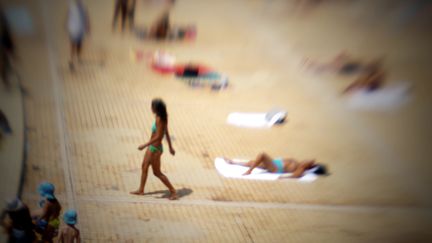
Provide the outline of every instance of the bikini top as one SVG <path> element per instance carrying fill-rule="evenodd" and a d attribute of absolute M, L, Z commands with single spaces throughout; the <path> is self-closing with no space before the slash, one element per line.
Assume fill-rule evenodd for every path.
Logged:
<path fill-rule="evenodd" d="M 157 130 L 156 126 L 156 122 L 154 122 L 151 129 L 152 133 L 155 133 Z"/>

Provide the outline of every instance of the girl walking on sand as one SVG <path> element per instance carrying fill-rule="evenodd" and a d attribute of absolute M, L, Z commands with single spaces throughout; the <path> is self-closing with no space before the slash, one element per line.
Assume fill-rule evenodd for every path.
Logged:
<path fill-rule="evenodd" d="M 169 150 L 172 155 L 175 155 L 175 151 L 172 146 L 170 136 L 168 130 L 168 117 L 165 103 L 160 99 L 153 99 L 151 106 L 152 111 L 155 115 L 155 121 L 152 126 L 152 132 L 150 140 L 146 143 L 139 146 L 138 149 L 142 150 L 148 147 L 145 154 L 142 165 L 142 171 L 140 183 L 138 190 L 131 192 L 131 194 L 139 195 L 143 195 L 149 167 L 152 166 L 153 174 L 161 180 L 168 188 L 171 194 L 168 199 L 173 200 L 177 199 L 176 191 L 172 185 L 167 177 L 162 173 L 160 168 L 161 166 L 161 156 L 163 152 L 162 141 L 165 134 L 169 146 Z"/>

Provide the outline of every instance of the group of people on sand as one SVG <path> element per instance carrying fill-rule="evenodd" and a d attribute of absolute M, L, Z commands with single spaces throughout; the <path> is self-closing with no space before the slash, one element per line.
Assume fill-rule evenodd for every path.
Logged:
<path fill-rule="evenodd" d="M 70 52 L 69 67 L 71 71 L 74 71 L 77 63 L 81 63 L 81 57 L 83 42 L 90 34 L 90 17 L 82 0 L 69 0 L 69 2 L 66 27 L 68 32 L 70 43 Z M 161 14 L 145 33 L 145 38 L 158 40 L 171 39 L 193 38 L 196 30 L 194 26 L 172 26 L 170 22 L 170 12 L 174 4 L 175 0 L 166 0 L 164 2 L 165 6 Z M 116 0 L 114 6 L 114 12 L 112 22 L 112 30 L 114 31 L 117 27 L 119 20 L 122 32 L 127 28 L 131 31 L 135 31 L 135 21 L 134 21 L 137 2 L 136 0 Z"/>
<path fill-rule="evenodd" d="M 140 151 L 146 149 L 141 167 L 141 177 L 139 186 L 137 190 L 131 192 L 131 194 L 138 195 L 144 195 L 145 186 L 147 179 L 149 168 L 151 166 L 154 175 L 160 179 L 169 190 L 170 194 L 168 198 L 171 200 L 179 199 L 175 189 L 165 174 L 161 173 L 161 157 L 164 151 L 162 144 L 163 138 L 165 137 L 169 147 L 169 152 L 173 155 L 175 155 L 175 151 L 172 145 L 171 139 L 168 127 L 168 115 L 166 105 L 163 100 L 157 98 L 152 100 L 151 109 L 155 116 L 155 120 L 152 125 L 151 130 L 151 135 L 149 141 L 137 147 Z M 302 176 L 305 171 L 314 167 L 319 166 L 319 170 L 316 174 L 326 174 L 326 170 L 325 166 L 317 164 L 315 160 L 307 160 L 301 161 L 291 158 L 278 158 L 274 159 L 265 153 L 260 153 L 257 158 L 246 163 L 239 163 L 229 159 L 226 159 L 227 163 L 236 164 L 249 167 L 249 168 L 245 175 L 250 174 L 256 168 L 261 168 L 273 173 L 292 173 L 291 178 L 298 178 Z"/>
<path fill-rule="evenodd" d="M 151 110 L 155 116 L 155 120 L 151 128 L 151 135 L 149 141 L 137 147 L 140 151 L 146 149 L 141 167 L 141 173 L 140 182 L 137 190 L 129 193 L 136 195 L 144 195 L 145 187 L 149 171 L 149 167 L 152 167 L 153 174 L 161 180 L 163 184 L 167 187 L 170 193 L 168 199 L 173 200 L 178 199 L 177 192 L 166 175 L 161 172 L 161 157 L 164 151 L 162 144 L 163 137 L 166 138 L 169 148 L 169 152 L 175 156 L 175 151 L 172 145 L 168 127 L 168 117 L 166 105 L 162 99 L 154 99 L 151 104 Z M 325 166 L 319 165 L 313 160 L 307 160 L 301 161 L 291 158 L 282 159 L 282 158 L 273 159 L 267 153 L 260 153 L 257 158 L 246 163 L 241 163 L 235 162 L 229 159 L 225 159 L 229 163 L 242 165 L 250 168 L 244 175 L 251 174 L 254 168 L 261 168 L 273 173 L 292 173 L 292 178 L 298 178 L 302 176 L 305 171 L 316 166 L 320 166 L 318 174 L 326 174 Z M 169 19 L 169 11 L 172 5 L 168 6 L 150 29 L 149 36 L 158 39 L 164 39 L 168 37 L 171 29 Z M 168 67 L 169 71 L 172 71 L 172 61 L 170 61 Z"/>
<path fill-rule="evenodd" d="M 63 215 L 64 226 L 60 228 L 61 223 L 60 218 L 62 207 L 55 195 L 55 187 L 52 183 L 44 182 L 38 186 L 38 192 L 41 197 L 39 204 L 39 209 L 32 213 L 31 213 L 29 208 L 21 199 L 16 198 L 8 202 L 1 215 L 1 224 L 9 236 L 9 242 L 21 242 L 25 243 L 30 242 L 53 242 L 54 237 L 57 237 L 57 242 L 67 243 L 76 242 L 80 243 L 80 231 L 76 228 L 77 220 L 77 212 L 71 209 L 66 211 Z"/>

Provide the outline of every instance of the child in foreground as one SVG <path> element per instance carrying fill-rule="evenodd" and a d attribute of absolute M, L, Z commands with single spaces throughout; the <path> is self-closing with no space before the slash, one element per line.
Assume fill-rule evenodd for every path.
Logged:
<path fill-rule="evenodd" d="M 64 215 L 64 222 L 67 224 L 61 228 L 58 238 L 58 242 L 61 243 L 73 243 L 75 242 L 80 243 L 80 231 L 74 226 L 77 222 L 77 212 L 74 210 L 68 210 Z"/>

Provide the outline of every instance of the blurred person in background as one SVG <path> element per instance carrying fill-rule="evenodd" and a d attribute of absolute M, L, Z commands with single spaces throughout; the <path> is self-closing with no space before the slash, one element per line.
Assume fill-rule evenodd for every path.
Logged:
<path fill-rule="evenodd" d="M 130 0 L 128 1 L 127 16 L 128 22 L 130 31 L 134 30 L 134 21 L 136 5 L 136 0 Z"/>
<path fill-rule="evenodd" d="M 1 223 L 9 237 L 8 242 L 13 243 L 24 243 L 33 242 L 35 239 L 35 235 L 33 231 L 34 227 L 31 217 L 29 208 L 19 199 L 17 198 L 7 202 L 6 208 L 1 215 Z"/>
<path fill-rule="evenodd" d="M 0 60 L 0 75 L 5 86 L 8 87 L 10 86 L 9 79 L 9 75 L 12 70 L 12 66 L 11 61 L 15 54 L 15 45 L 11 36 L 10 31 L 9 25 L 5 16 L 3 10 L 2 6 L 0 4 Z"/>
<path fill-rule="evenodd" d="M 81 63 L 81 54 L 83 42 L 86 34 L 90 34 L 90 24 L 89 17 L 85 8 L 81 0 L 69 0 L 69 5 L 67 23 L 67 28 L 69 35 L 71 50 L 69 65 L 70 70 L 74 72 L 75 68 L 74 59 L 76 59 Z"/>
<path fill-rule="evenodd" d="M 170 12 L 175 2 L 174 0 L 169 0 L 164 4 L 166 5 L 163 10 L 161 14 L 156 20 L 150 27 L 150 32 L 149 36 L 158 40 L 161 40 L 166 39 L 169 37 L 169 33 L 171 29 L 170 16 Z"/>
<path fill-rule="evenodd" d="M 170 11 L 170 7 L 169 7 L 165 9 L 150 28 L 150 37 L 155 38 L 159 40 L 167 39 L 170 28 L 170 17 L 169 19 Z"/>
<path fill-rule="evenodd" d="M 366 69 L 378 59 L 370 61 L 363 61 L 358 58 L 352 56 L 345 51 L 343 51 L 327 62 L 321 62 L 313 60 L 310 58 L 304 58 L 302 62 L 303 66 L 308 70 L 310 70 L 316 73 L 334 72 L 338 74 L 345 75 L 358 74 L 368 70 Z"/>
<path fill-rule="evenodd" d="M 382 60 L 378 59 L 373 62 L 367 66 L 365 72 L 352 83 L 345 89 L 344 88 L 343 94 L 348 94 L 360 90 L 364 90 L 368 92 L 376 91 L 382 87 L 385 81 L 386 74 L 382 68 Z"/>
<path fill-rule="evenodd" d="M 115 2 L 113 19 L 112 24 L 112 29 L 114 30 L 117 24 L 118 18 L 120 18 L 120 22 L 122 33 L 124 30 L 126 25 L 126 21 L 128 21 L 129 29 L 129 30 L 133 30 L 134 28 L 134 20 L 136 4 L 136 0 L 116 0 Z"/>
<path fill-rule="evenodd" d="M 12 128 L 11 128 L 8 120 L 6 116 L 3 112 L 4 111 L 0 110 L 0 138 L 2 138 L 2 135 L 5 134 L 12 134 Z"/>

